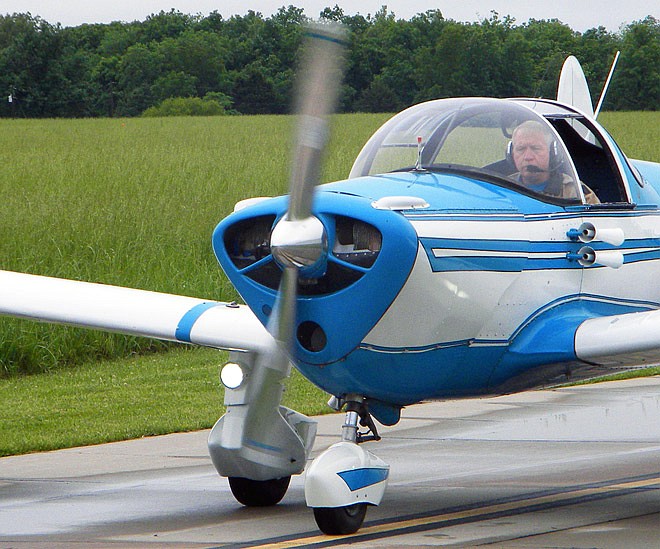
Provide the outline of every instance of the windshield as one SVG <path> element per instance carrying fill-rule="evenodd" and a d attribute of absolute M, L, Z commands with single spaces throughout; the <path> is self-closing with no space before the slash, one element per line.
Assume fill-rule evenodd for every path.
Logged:
<path fill-rule="evenodd" d="M 398 114 L 381 127 L 366 144 L 353 165 L 350 177 L 380 174 L 395 171 L 443 171 L 468 173 L 472 177 L 487 179 L 506 186 L 514 186 L 525 192 L 537 194 L 544 199 L 576 202 L 583 201 L 573 165 L 558 134 L 544 118 L 527 107 L 506 100 L 482 98 L 458 98 L 432 101 L 414 106 Z"/>

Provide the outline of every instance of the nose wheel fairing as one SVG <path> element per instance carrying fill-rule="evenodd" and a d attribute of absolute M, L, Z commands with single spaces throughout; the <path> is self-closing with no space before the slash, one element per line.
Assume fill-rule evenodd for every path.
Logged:
<path fill-rule="evenodd" d="M 389 465 L 360 445 L 361 442 L 380 439 L 364 398 L 358 395 L 348 395 L 343 403 L 346 407 L 345 421 L 342 427 L 342 440 L 331 446 L 313 461 L 306 474 L 305 483 L 305 497 L 307 505 L 313 509 L 317 524 L 323 532 L 330 535 L 351 534 L 359 529 L 365 517 L 367 505 L 379 505 L 384 494 L 389 476 Z M 360 433 L 359 426 L 368 427 L 368 434 Z"/>

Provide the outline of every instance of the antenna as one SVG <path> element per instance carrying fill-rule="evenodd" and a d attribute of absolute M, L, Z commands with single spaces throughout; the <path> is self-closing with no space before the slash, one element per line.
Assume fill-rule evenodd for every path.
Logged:
<path fill-rule="evenodd" d="M 423 170 L 422 163 L 423 141 L 423 140 L 422 136 L 417 136 L 417 159 L 416 164 L 414 169 L 415 171 L 419 171 Z"/>
<path fill-rule="evenodd" d="M 602 91 L 596 108 L 594 114 L 594 119 L 597 119 L 598 115 L 600 111 L 612 76 L 620 54 L 620 51 L 617 51 L 615 56 L 607 78 Z"/>

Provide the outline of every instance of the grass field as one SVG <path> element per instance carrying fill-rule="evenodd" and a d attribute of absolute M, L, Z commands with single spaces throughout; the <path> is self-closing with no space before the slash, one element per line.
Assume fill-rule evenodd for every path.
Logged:
<path fill-rule="evenodd" d="M 0 456 L 107 442 L 211 427 L 223 412 L 223 393 L 219 379 L 219 368 L 226 360 L 226 353 L 211 349 L 178 347 L 166 353 L 86 363 L 47 374 L 14 377 L 0 381 Z M 284 404 L 309 415 L 330 411 L 326 404 L 328 397 L 294 371 L 285 392 Z"/>
<path fill-rule="evenodd" d="M 660 162 L 660 110 L 651 112 L 604 112 L 599 116 L 599 121 L 614 138 L 628 157 L 656 162 Z"/>
<path fill-rule="evenodd" d="M 221 300 L 236 299 L 233 288 L 227 283 L 213 255 L 210 240 L 213 228 L 242 198 L 283 194 L 288 187 L 289 151 L 292 118 L 284 116 L 228 117 L 107 120 L 0 120 L 0 176 L 5 192 L 0 205 L 0 266 L 4 269 L 106 283 Z M 90 358 L 110 358 L 163 346 L 152 342 L 108 334 L 2 319 L 0 323 L 0 370 L 6 374 L 47 371 L 64 364 L 75 364 Z M 335 118 L 337 128 L 323 176 L 325 181 L 346 177 L 353 160 L 371 132 L 383 121 L 383 115 L 356 115 Z"/>
<path fill-rule="evenodd" d="M 209 240 L 216 223 L 230 212 L 237 201 L 247 197 L 282 194 L 288 187 L 289 153 L 292 118 L 284 116 L 103 120 L 0 120 L 0 174 L 5 192 L 0 205 L 0 268 L 224 300 L 237 298 L 214 258 Z M 0 317 L 0 456 L 208 427 L 222 414 L 222 395 L 217 372 L 227 356 L 215 350 L 173 347 L 170 352 L 153 354 L 167 345 L 142 339 Z M 339 115 L 333 119 L 334 131 L 322 177 L 326 181 L 343 178 L 369 135 L 386 119 L 387 115 Z M 287 404 L 309 414 L 326 410 L 327 397 L 299 376 L 292 376 L 286 394 Z"/>
<path fill-rule="evenodd" d="M 236 299 L 236 293 L 223 276 L 211 251 L 210 238 L 214 225 L 232 209 L 235 202 L 246 197 L 281 194 L 287 190 L 291 118 L 284 116 L 103 120 L 0 120 L 0 175 L 4 191 L 0 207 L 0 268 L 114 284 L 221 300 Z M 166 344 L 91 331 L 0 318 L 0 455 L 80 445 L 211 426 L 222 412 L 222 395 L 216 375 L 224 357 L 218 351 L 183 349 L 153 355 Z M 322 177 L 324 182 L 345 177 L 365 140 L 389 115 L 358 114 L 334 116 L 332 139 Z M 658 142 L 659 113 L 603 113 L 601 121 L 631 157 L 660 161 Z M 326 396 L 295 375 L 287 392 L 287 404 L 308 414 L 323 411 Z"/>

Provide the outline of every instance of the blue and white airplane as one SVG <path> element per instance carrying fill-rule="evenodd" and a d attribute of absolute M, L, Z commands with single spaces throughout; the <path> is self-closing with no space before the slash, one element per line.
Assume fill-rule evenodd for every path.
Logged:
<path fill-rule="evenodd" d="M 390 119 L 365 145 L 346 180 L 315 187 L 325 137 L 325 116 L 332 108 L 333 94 L 323 90 L 335 78 L 341 40 L 324 33 L 313 38 L 320 46 L 305 78 L 295 163 L 289 197 L 246 199 L 214 229 L 212 245 L 220 264 L 248 306 L 4 271 L 0 273 L 0 313 L 227 349 L 231 358 L 222 371 L 227 410 L 209 434 L 209 453 L 219 474 L 227 477 L 237 500 L 249 506 L 275 505 L 285 494 L 291 476 L 305 470 L 316 431 L 314 420 L 280 405 L 283 383 L 292 365 L 331 396 L 331 406 L 346 413 L 340 440 L 311 462 L 305 476 L 305 496 L 323 533 L 352 533 L 361 527 L 367 507 L 382 501 L 390 467 L 361 444 L 379 439 L 376 423 L 394 425 L 404 406 L 424 400 L 510 392 L 640 364 L 660 358 L 660 164 L 628 159 L 596 119 L 581 68 L 572 57 L 562 73 L 558 100 L 466 98 L 436 100 L 413 106 Z M 527 183 L 515 132 L 521 124 L 542 129 L 547 149 L 547 165 L 529 169 L 559 181 L 572 192 L 559 194 Z"/>

